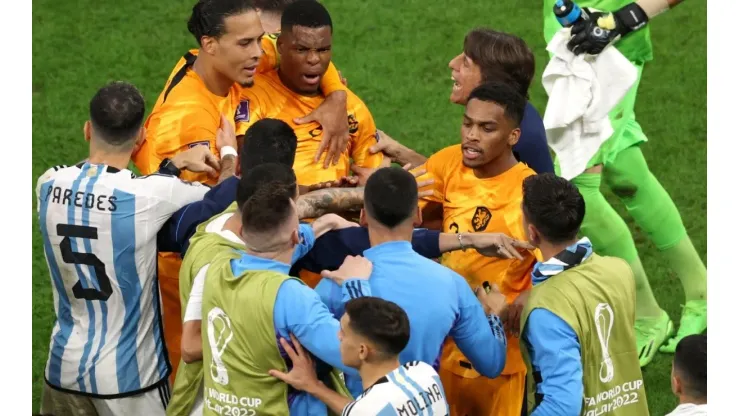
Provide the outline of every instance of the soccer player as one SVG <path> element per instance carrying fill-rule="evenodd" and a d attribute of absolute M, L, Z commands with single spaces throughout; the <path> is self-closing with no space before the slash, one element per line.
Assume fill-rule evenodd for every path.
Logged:
<path fill-rule="evenodd" d="M 282 16 L 281 32 L 276 44 L 281 58 L 280 67 L 263 74 L 256 75 L 254 87 L 242 90 L 242 100 L 249 109 L 248 120 L 241 124 L 236 133 L 258 120 L 268 117 L 281 119 L 292 126 L 298 138 L 298 145 L 294 167 L 300 185 L 307 185 L 336 180 L 350 174 L 350 158 L 360 167 L 377 168 L 383 160 L 382 154 L 372 155 L 367 151 L 377 140 L 375 123 L 366 105 L 350 91 L 347 91 L 347 107 L 345 116 L 349 122 L 350 143 L 343 150 L 338 164 L 328 169 L 315 169 L 314 156 L 320 144 L 323 128 L 319 123 L 296 124 L 294 119 L 305 113 L 316 109 L 324 100 L 320 86 L 331 60 L 332 35 L 333 27 L 331 17 L 324 6 L 314 0 L 299 0 L 287 6 Z"/>
<path fill-rule="evenodd" d="M 528 91 L 535 73 L 535 65 L 534 56 L 530 49 L 522 39 L 513 35 L 485 28 L 478 28 L 469 32 L 464 39 L 463 52 L 451 60 L 449 64 L 454 82 L 450 98 L 451 103 L 465 105 L 470 92 L 479 85 L 490 82 L 502 82 L 514 86 L 523 96 L 528 97 Z M 516 158 L 538 173 L 553 172 L 554 168 L 547 142 L 543 121 L 539 114 L 532 104 L 527 102 L 521 126 L 521 137 L 513 149 Z M 396 162 L 402 165 L 410 163 L 414 166 L 422 165 L 427 158 L 402 145 L 385 134 L 381 132 L 379 143 L 371 148 L 371 152 L 382 151 Z"/>
<path fill-rule="evenodd" d="M 146 123 L 146 139 L 133 158 L 137 168 L 144 174 L 153 173 L 161 164 L 162 160 L 194 146 L 206 146 L 214 153 L 221 156 L 221 177 L 230 176 L 235 172 L 237 150 L 228 147 L 222 152 L 215 148 L 215 139 L 220 129 L 231 129 L 222 121 L 222 114 L 238 129 L 248 116 L 247 103 L 240 103 L 240 91 L 253 85 L 255 73 L 276 67 L 278 61 L 275 48 L 275 39 L 265 35 L 254 5 L 250 0 L 200 0 L 194 5 L 188 24 L 188 29 L 198 43 L 198 49 L 189 51 L 175 66 Z M 323 141 L 346 147 L 347 131 L 345 88 L 331 64 L 321 86 L 327 97 L 313 114 L 323 127 Z M 158 258 L 158 268 L 164 308 L 165 336 L 169 345 L 179 345 L 180 323 L 180 310 L 177 278 L 181 260 L 177 253 L 161 252 Z M 185 173 L 182 178 L 212 185 L 217 181 L 205 175 Z M 176 367 L 180 357 L 178 348 L 170 348 L 170 359 Z M 330 151 L 326 163 L 339 157 L 339 152 Z"/>
<path fill-rule="evenodd" d="M 212 257 L 205 277 L 202 303 L 203 339 L 203 361 L 208 368 L 204 373 L 205 390 L 204 415 L 222 414 L 226 406 L 237 407 L 241 413 L 278 414 L 319 414 L 327 412 L 323 404 L 307 395 L 294 394 L 285 384 L 266 375 L 270 369 L 286 369 L 287 365 L 277 343 L 277 337 L 287 338 L 290 332 L 318 358 L 335 368 L 348 372 L 355 371 L 341 364 L 337 336 L 339 325 L 314 291 L 287 274 L 299 237 L 299 223 L 292 195 L 281 188 L 260 187 L 243 206 L 241 238 L 247 243 L 246 253 L 229 250 Z M 370 262 L 358 257 L 348 259 L 332 276 L 339 281 L 351 280 L 344 286 L 351 287 L 355 296 L 370 292 L 370 288 L 356 279 L 367 279 L 372 269 Z M 344 386 L 336 373 L 332 372 L 335 389 L 343 390 Z M 350 298 L 350 291 L 345 291 L 346 299 Z"/>
<path fill-rule="evenodd" d="M 679 399 L 679 404 L 676 409 L 667 416 L 706 416 L 708 412 L 707 403 L 707 335 L 689 335 L 681 340 L 677 345 L 671 373 L 671 385 L 673 392 Z"/>
<path fill-rule="evenodd" d="M 281 26 L 281 18 L 283 12 L 287 6 L 297 0 L 255 0 L 255 6 L 258 12 L 264 31 L 269 34 L 275 34 L 280 32 Z"/>
<path fill-rule="evenodd" d="M 588 238 L 577 237 L 586 210 L 585 201 L 574 184 L 553 174 L 544 174 L 526 178 L 523 185 L 522 216 L 528 239 L 541 251 L 543 260 L 535 265 L 532 275 L 534 285 L 521 318 L 521 344 L 527 366 L 528 386 L 528 412 L 534 415 L 577 414 L 649 415 L 644 386 L 633 329 L 635 314 L 635 285 L 629 265 L 622 259 L 595 254 Z M 603 400 L 614 393 L 625 400 Z"/>
<path fill-rule="evenodd" d="M 610 113 L 610 120 L 615 132 L 601 147 L 598 153 L 590 160 L 584 173 L 572 180 L 578 187 L 586 202 L 587 212 L 581 232 L 590 238 L 596 252 L 621 258 L 630 263 L 637 283 L 637 317 L 635 326 L 641 365 L 647 365 L 659 350 L 668 353 L 674 352 L 677 341 L 686 335 L 702 333 L 707 327 L 707 275 L 706 268 L 689 237 L 676 207 L 670 196 L 649 169 L 640 147 L 647 139 L 636 118 L 634 108 L 640 79 Z M 592 17 L 586 22 L 577 23 L 571 30 L 575 34 L 568 46 L 577 53 L 597 54 L 613 41 L 619 51 L 636 66 L 639 79 L 645 64 L 653 59 L 648 21 L 682 0 L 640 0 L 635 3 L 624 0 L 605 1 L 584 0 L 578 2 L 582 7 L 595 6 L 617 11 L 610 12 L 589 11 Z M 673 325 L 667 313 L 658 305 L 639 257 L 629 228 L 599 190 L 603 179 L 615 195 L 621 200 L 640 229 L 644 231 L 663 255 L 680 280 L 684 289 L 685 301 L 678 332 L 666 345 L 661 346 L 673 332 Z M 561 27 L 553 13 L 553 0 L 545 0 L 545 36 L 548 41 Z"/>
<path fill-rule="evenodd" d="M 204 281 L 211 260 L 224 251 L 245 250 L 245 243 L 240 236 L 242 225 L 241 215 L 245 204 L 258 189 L 265 187 L 284 190 L 296 198 L 297 194 L 296 179 L 289 164 L 264 163 L 251 169 L 242 177 L 237 195 L 237 211 L 229 210 L 201 225 L 191 242 L 191 249 L 185 257 L 180 273 L 180 291 L 183 310 L 182 358 L 185 365 L 177 374 L 172 400 L 167 410 L 170 415 L 191 414 L 202 414 L 202 384 L 202 361 L 201 312 Z M 355 225 L 334 214 L 327 214 L 317 219 L 311 225 L 303 224 L 299 226 L 300 242 L 296 247 L 290 264 L 292 264 L 310 250 L 316 238 L 331 230 Z"/>
<path fill-rule="evenodd" d="M 461 144 L 448 147 L 432 155 L 424 166 L 434 180 L 434 195 L 423 200 L 423 219 L 442 222 L 441 231 L 451 233 L 502 233 L 519 240 L 526 240 L 521 218 L 522 181 L 535 173 L 514 157 L 512 149 L 520 137 L 520 125 L 526 106 L 526 99 L 514 88 L 506 84 L 482 84 L 469 94 L 461 129 Z M 485 280 L 497 284 L 509 303 L 505 325 L 509 333 L 506 365 L 501 375 L 493 380 L 482 376 L 476 371 L 468 358 L 451 342 L 447 342 L 443 350 L 439 373 L 443 382 L 452 414 L 499 415 L 519 415 L 523 402 L 526 369 L 520 353 L 517 336 L 519 325 L 518 318 L 532 284 L 529 274 L 535 262 L 535 255 L 530 252 L 524 252 L 522 258 L 503 259 L 489 258 L 471 250 L 465 251 L 458 250 L 442 256 L 441 263 L 463 276 L 472 287 L 480 287 Z"/>
<path fill-rule="evenodd" d="M 447 268 L 414 252 L 409 241 L 415 225 L 419 225 L 421 220 L 415 180 L 411 174 L 399 168 L 382 168 L 370 177 L 365 188 L 364 207 L 360 215 L 360 222 L 368 227 L 372 247 L 364 251 L 363 256 L 373 263 L 373 272 L 369 281 L 373 295 L 398 304 L 406 311 L 411 322 L 411 340 L 400 355 L 403 362 L 418 360 L 431 365 L 438 365 L 440 350 L 446 338 L 452 336 L 477 370 L 488 377 L 497 377 L 504 367 L 506 356 L 506 340 L 502 323 L 499 318 L 506 305 L 504 297 L 498 297 L 499 307 L 490 314 L 486 314 L 464 278 Z M 324 278 L 315 289 L 336 318 L 344 313 L 340 286 Z M 347 386 L 355 398 L 363 391 L 361 380 L 348 375 L 346 379 Z"/>
<path fill-rule="evenodd" d="M 272 369 L 269 373 L 296 388 L 321 399 L 335 413 L 342 416 L 395 414 L 447 416 L 449 412 L 441 382 L 438 375 L 430 365 L 420 361 L 412 361 L 401 365 L 400 354 L 408 343 L 411 335 L 409 320 L 405 311 L 395 303 L 374 297 L 364 297 L 348 301 L 342 320 L 339 335 L 343 363 L 358 369 L 362 379 L 363 393 L 354 401 L 340 395 L 328 388 L 317 379 L 311 358 L 291 334 L 292 348 L 284 338 L 280 341 L 294 365 L 288 374 Z"/>
<path fill-rule="evenodd" d="M 187 203 L 201 199 L 209 188 L 196 183 L 186 183 L 175 177 L 161 174 L 137 177 L 127 169 L 131 155 L 144 137 L 145 100 L 132 84 L 117 82 L 101 87 L 90 102 L 90 120 L 85 123 L 84 134 L 90 145 L 89 159 L 75 166 L 58 166 L 50 169 L 39 178 L 36 191 L 39 222 L 52 283 L 56 317 L 45 375 L 46 384 L 41 414 L 133 414 L 164 415 L 169 389 L 167 378 L 171 371 L 163 338 L 156 270 L 156 242 L 158 230 L 171 214 Z M 214 157 L 198 148 L 176 155 L 171 163 L 178 167 L 204 172 L 206 156 Z"/>

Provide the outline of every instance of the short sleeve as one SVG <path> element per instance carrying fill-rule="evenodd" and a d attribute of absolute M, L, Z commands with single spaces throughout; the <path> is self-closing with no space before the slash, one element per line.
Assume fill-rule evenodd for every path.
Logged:
<path fill-rule="evenodd" d="M 378 142 L 377 129 L 373 118 L 369 110 L 365 104 L 360 102 L 355 112 L 348 115 L 350 132 L 352 136 L 351 152 L 351 156 L 355 164 L 362 167 L 369 168 L 376 168 L 380 166 L 383 160 L 382 153 L 371 154 L 369 149 Z"/>

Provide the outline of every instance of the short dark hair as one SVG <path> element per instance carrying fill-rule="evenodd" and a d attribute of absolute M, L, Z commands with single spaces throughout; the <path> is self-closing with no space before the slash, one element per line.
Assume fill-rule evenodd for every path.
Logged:
<path fill-rule="evenodd" d="M 553 243 L 561 243 L 570 241 L 576 238 L 585 214 L 586 207 L 584 199 L 576 186 L 569 181 L 552 173 L 544 173 L 528 177 L 523 182 L 523 194 L 522 205 L 523 213 L 528 222 L 534 225 L 547 241 Z"/>
<path fill-rule="evenodd" d="M 253 2 L 249 0 L 200 0 L 192 7 L 192 13 L 188 21 L 187 26 L 189 31 L 195 38 L 199 45 L 201 44 L 201 39 L 205 36 L 218 38 L 225 33 L 225 21 L 228 17 L 241 14 L 249 11 L 256 10 Z"/>
<path fill-rule="evenodd" d="M 263 12 L 282 13 L 286 7 L 297 0 L 254 0 L 255 7 L 263 11 Z"/>
<path fill-rule="evenodd" d="M 486 28 L 478 28 L 468 32 L 465 38 L 463 48 L 465 55 L 480 67 L 483 83 L 497 81 L 513 85 L 524 97 L 528 99 L 528 91 L 535 73 L 535 59 L 534 55 L 523 39 L 513 35 Z"/>
<path fill-rule="evenodd" d="M 246 132 L 240 158 L 240 165 L 242 176 L 251 169 L 259 165 L 266 163 L 280 163 L 292 168 L 294 163 L 297 146 L 297 137 L 293 129 L 285 122 L 281 120 L 269 118 L 265 118 L 258 121 L 248 128 Z"/>
<path fill-rule="evenodd" d="M 242 175 L 237 190 L 236 202 L 239 209 L 243 210 L 245 204 L 250 198 L 256 194 L 258 190 L 265 187 L 274 189 L 276 193 L 283 193 L 289 198 L 293 199 L 297 197 L 296 177 L 292 168 L 281 164 L 271 163 L 265 163 L 250 169 L 246 174 Z"/>
<path fill-rule="evenodd" d="M 486 102 L 493 102 L 503 107 L 505 111 L 505 116 L 515 123 L 517 127 L 521 124 L 526 106 L 526 99 L 514 88 L 504 83 L 498 82 L 490 82 L 479 85 L 471 92 L 467 100 L 468 103 L 474 99 Z"/>
<path fill-rule="evenodd" d="M 360 297 L 351 300 L 345 304 L 345 311 L 349 318 L 349 325 L 352 330 L 368 340 L 386 357 L 391 357 L 399 355 L 407 345 L 410 337 L 410 325 L 408 317 L 405 311 L 395 303 L 376 297 Z"/>
<path fill-rule="evenodd" d="M 412 174 L 398 167 L 386 167 L 378 170 L 368 178 L 364 191 L 364 208 L 369 216 L 388 228 L 394 228 L 411 217 L 418 206 L 418 191 L 416 181 Z"/>
<path fill-rule="evenodd" d="M 327 9 L 320 3 L 314 0 L 297 0 L 285 8 L 281 18 L 281 33 L 287 33 L 295 26 L 299 26 L 311 28 L 318 28 L 328 26 L 333 31 L 333 25 L 331 17 Z"/>
<path fill-rule="evenodd" d="M 91 123 L 97 138 L 112 146 L 121 147 L 133 145 L 143 123 L 145 115 L 145 102 L 143 96 L 134 85 L 124 82 L 113 82 L 99 89 L 90 102 L 89 109 Z"/>
<path fill-rule="evenodd" d="M 685 336 L 676 346 L 674 361 L 674 369 L 678 372 L 682 382 L 682 386 L 687 390 L 686 394 L 695 398 L 706 398 L 707 394 L 707 335 L 701 334 Z"/>
<path fill-rule="evenodd" d="M 291 215 L 293 210 L 292 205 L 292 199 L 285 190 L 284 188 L 277 188 L 273 187 L 269 186 L 262 186 L 256 189 L 254 193 L 244 204 L 242 208 L 242 227 L 245 232 L 257 233 L 261 234 L 269 232 L 282 226 Z"/>

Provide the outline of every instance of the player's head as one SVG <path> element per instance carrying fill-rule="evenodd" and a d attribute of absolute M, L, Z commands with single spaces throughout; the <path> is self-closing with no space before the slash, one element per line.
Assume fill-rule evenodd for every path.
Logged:
<path fill-rule="evenodd" d="M 297 0 L 255 0 L 254 3 L 259 13 L 263 28 L 266 33 L 276 33 L 280 32 L 280 21 L 285 8 Z"/>
<path fill-rule="evenodd" d="M 343 364 L 353 368 L 359 368 L 365 363 L 372 364 L 386 362 L 390 360 L 398 360 L 398 356 L 407 345 L 410 337 L 410 326 L 408 317 L 404 310 L 396 304 L 376 297 L 361 297 L 350 300 L 345 306 L 345 312 L 340 321 L 339 339 L 340 343 L 340 351 Z"/>
<path fill-rule="evenodd" d="M 242 230 L 241 237 L 245 242 L 247 251 L 257 255 L 264 254 L 280 254 L 293 249 L 299 241 L 299 221 L 294 200 L 286 187 L 274 187 L 270 182 L 257 188 L 251 196 L 247 199 L 242 208 Z"/>
<path fill-rule="evenodd" d="M 482 83 L 495 82 L 501 82 L 514 86 L 527 99 L 528 90 L 535 73 L 535 62 L 533 53 L 522 39 L 513 35 L 485 28 L 479 28 L 471 31 L 465 37 L 462 53 L 452 59 L 449 64 L 454 82 L 450 97 L 450 101 L 457 104 L 465 104 L 470 92 Z"/>
<path fill-rule="evenodd" d="M 671 382 L 673 393 L 685 402 L 698 404 L 702 404 L 706 403 L 707 390 L 707 335 L 691 335 L 684 338 L 677 344 L 671 374 Z"/>
<path fill-rule="evenodd" d="M 558 245 L 572 242 L 577 238 L 585 213 L 585 202 L 577 187 L 569 181 L 552 173 L 543 173 L 526 178 L 523 183 L 523 196 L 522 203 L 523 225 L 531 244 L 538 247 L 544 242 L 549 244 Z"/>
<path fill-rule="evenodd" d="M 488 166 L 512 154 L 512 147 L 518 142 L 521 132 L 519 127 L 525 110 L 526 100 L 515 88 L 503 83 L 487 83 L 479 86 L 470 93 L 467 102 L 461 130 L 461 139 L 463 154 L 463 164 L 470 168 L 476 169 Z"/>
<path fill-rule="evenodd" d="M 290 167 L 294 164 L 297 145 L 297 138 L 295 132 L 286 122 L 276 119 L 266 118 L 258 121 L 248 128 L 246 132 L 244 142 L 242 146 L 240 158 L 240 166 L 242 176 L 252 168 L 265 163 L 279 163 Z"/>
<path fill-rule="evenodd" d="M 143 96 L 134 85 L 124 82 L 113 82 L 99 89 L 90 101 L 89 112 L 89 121 L 85 122 L 84 131 L 85 137 L 95 149 L 106 152 L 117 153 L 132 153 L 142 143 L 144 136 L 143 124 L 145 115 L 145 102 Z"/>
<path fill-rule="evenodd" d="M 364 191 L 364 206 L 360 216 L 360 223 L 372 229 L 398 230 L 404 232 L 412 232 L 413 227 L 421 224 L 421 211 L 418 204 L 418 192 L 416 180 L 411 173 L 398 167 L 386 167 L 378 170 L 368 178 Z"/>
<path fill-rule="evenodd" d="M 319 2 L 312 0 L 298 0 L 286 7 L 281 19 L 281 33 L 276 44 L 281 57 L 280 72 L 282 82 L 288 87 L 296 92 L 307 95 L 314 95 L 319 93 L 319 84 L 331 61 L 332 34 L 333 30 L 332 20 L 326 8 Z"/>
<path fill-rule="evenodd" d="M 222 77 L 246 87 L 252 85 L 255 72 L 262 54 L 261 39 L 264 33 L 258 14 L 252 1 L 248 0 L 201 0 L 193 7 L 191 16 L 188 22 L 188 29 L 198 42 L 200 50 L 199 57 L 205 57 Z"/>
<path fill-rule="evenodd" d="M 298 197 L 298 189 L 296 177 L 292 167 L 277 163 L 264 163 L 250 169 L 241 177 L 237 191 L 236 201 L 239 211 L 242 212 L 245 203 L 260 189 L 264 187 L 272 188 L 276 190 L 284 193 L 290 198 L 294 200 Z"/>

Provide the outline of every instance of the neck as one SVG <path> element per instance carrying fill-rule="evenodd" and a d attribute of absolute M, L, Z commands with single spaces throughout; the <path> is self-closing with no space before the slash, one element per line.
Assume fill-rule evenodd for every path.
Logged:
<path fill-rule="evenodd" d="M 408 225 L 406 224 L 402 224 L 392 229 L 385 228 L 376 224 L 368 225 L 369 238 L 371 247 L 373 247 L 387 242 L 398 241 L 411 241 L 413 232 L 413 224 Z"/>
<path fill-rule="evenodd" d="M 579 240 L 575 239 L 567 242 L 555 244 L 543 241 L 538 247 L 543 257 L 543 261 L 547 261 L 570 246 L 574 244 Z"/>
<path fill-rule="evenodd" d="M 230 231 L 239 236 L 241 235 L 242 224 L 241 215 L 239 212 L 235 212 L 225 223 L 223 229 L 224 230 Z"/>
<path fill-rule="evenodd" d="M 130 160 L 130 153 L 122 152 L 111 153 L 93 149 L 91 145 L 90 156 L 88 160 L 90 164 L 104 164 L 116 168 L 120 170 L 125 169 L 128 167 Z"/>
<path fill-rule="evenodd" d="M 209 65 L 208 58 L 204 51 L 200 50 L 193 67 L 193 71 L 199 76 L 209 91 L 214 94 L 223 97 L 227 96 L 231 87 L 233 86 L 234 82 L 216 71 L 213 65 Z"/>
<path fill-rule="evenodd" d="M 376 363 L 371 364 L 366 362 L 362 364 L 360 368 L 358 369 L 362 380 L 364 390 L 366 390 L 387 374 L 397 369 L 400 365 L 400 364 L 397 358 L 396 359 L 385 361 L 375 364 Z"/>
<path fill-rule="evenodd" d="M 697 398 L 682 394 L 679 398 L 679 404 L 691 404 L 702 405 L 707 403 L 706 398 Z"/>
<path fill-rule="evenodd" d="M 474 169 L 474 173 L 477 178 L 484 179 L 491 178 L 502 174 L 512 168 L 518 163 L 512 151 L 507 151 L 502 155 L 485 165 L 478 168 Z"/>
<path fill-rule="evenodd" d="M 247 254 L 264 259 L 272 260 L 289 265 L 291 263 L 293 252 L 293 248 L 289 249 L 273 251 L 262 251 L 258 249 L 251 247 L 245 242 L 246 246 L 245 250 Z"/>

